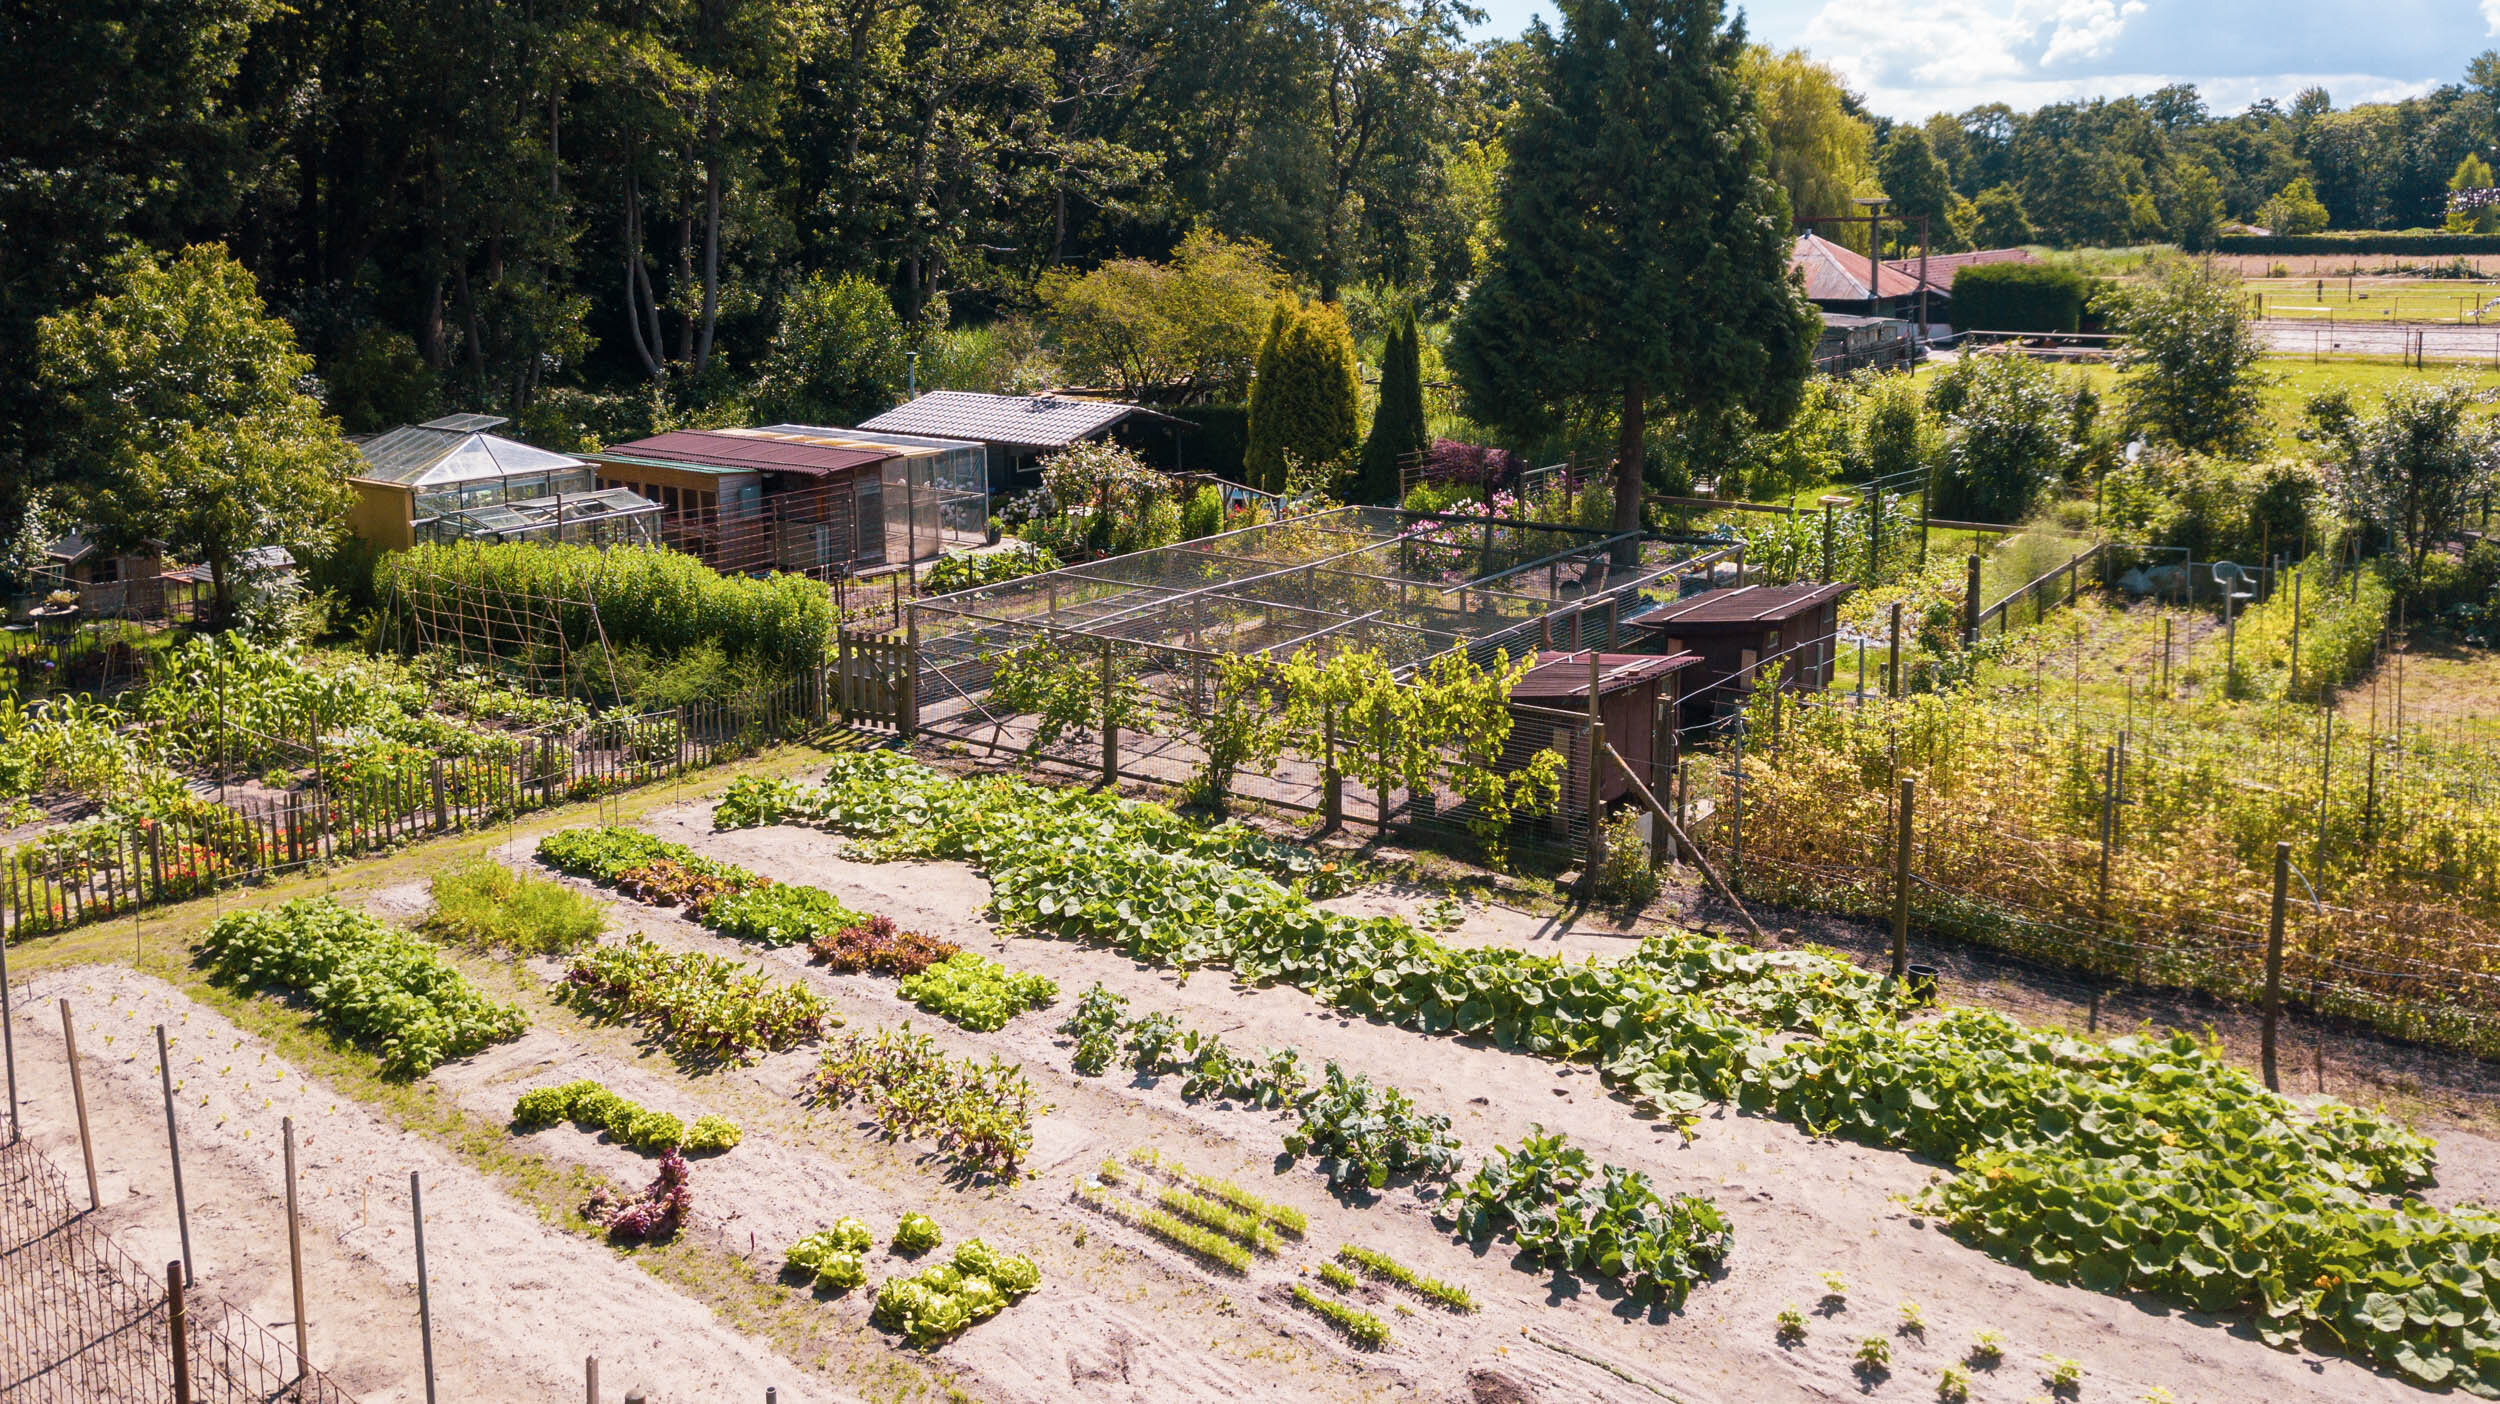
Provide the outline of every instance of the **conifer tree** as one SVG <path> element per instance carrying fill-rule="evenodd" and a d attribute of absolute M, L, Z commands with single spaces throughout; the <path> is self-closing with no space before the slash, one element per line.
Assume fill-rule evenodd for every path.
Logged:
<path fill-rule="evenodd" d="M 1530 29 L 1533 69 L 1508 132 L 1509 159 L 1495 221 L 1499 246 L 1460 316 L 1450 346 L 1450 361 L 1476 416 L 1524 440 L 1549 432 L 1574 409 L 1611 408 L 1617 423 L 1615 527 L 1639 527 L 1648 412 L 1688 415 L 1741 407 L 1769 428 L 1785 423 L 1799 403 L 1819 326 L 1815 311 L 1786 268 L 1792 233 L 1786 197 L 1766 172 L 1767 147 L 1749 93 L 1736 71 L 1745 44 L 1741 23 L 1723 27 L 1721 0 L 1561 0 L 1562 33 Z"/>
<path fill-rule="evenodd" d="M 1280 301 L 1252 390 L 1244 471 L 1251 484 L 1268 491 L 1285 490 L 1289 455 L 1307 464 L 1343 466 L 1357 448 L 1359 415 L 1352 339 L 1341 314 L 1333 305 L 1316 301 L 1298 305 Z"/>
<path fill-rule="evenodd" d="M 1427 434 L 1421 379 L 1420 335 L 1411 308 L 1392 325 L 1385 339 L 1379 399 L 1364 450 L 1355 495 L 1360 502 L 1375 504 L 1393 502 L 1399 489 L 1401 461 L 1424 450 Z"/>

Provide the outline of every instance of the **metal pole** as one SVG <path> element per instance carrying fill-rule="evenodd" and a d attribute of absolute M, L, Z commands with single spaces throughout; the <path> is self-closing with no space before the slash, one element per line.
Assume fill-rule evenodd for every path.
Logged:
<path fill-rule="evenodd" d="M 2300 667 L 2299 643 L 2302 620 L 2302 579 L 2297 570 L 2294 575 L 2294 592 L 2290 652 L 2290 673 L 2287 694 L 2296 696 L 2299 689 Z"/>
<path fill-rule="evenodd" d="M 70 1001 L 63 996 L 59 1002 L 81 1148 L 92 1210 L 100 1209 L 100 1198 L 82 1075 L 79 1064 Z"/>
<path fill-rule="evenodd" d="M 0 934 L 0 1055 L 5 1057 L 9 1110 L 10 1144 L 15 1144 L 22 1136 L 18 1087 L 13 1044 L 13 1014 L 8 976 L 5 932 Z"/>
<path fill-rule="evenodd" d="M 1905 776 L 1899 786 L 1899 812 L 1896 841 L 1891 977 L 1897 982 L 1906 978 L 1909 907 L 1909 892 L 1916 780 Z"/>
<path fill-rule="evenodd" d="M 2171 667 L 2174 624 L 2176 620 L 2165 614 L 2164 623 L 2164 645 L 2162 659 L 2162 693 L 2166 700 L 2172 695 L 2171 678 Z"/>
<path fill-rule="evenodd" d="M 2281 1010 L 2281 979 L 2285 913 L 2290 862 L 2288 841 L 2279 841 L 2275 851 L 2274 885 L 2265 968 L 2265 998 L 2261 1037 L 2261 1058 L 2264 1081 L 2270 1091 L 2279 1091 L 2277 1071 L 2277 1027 Z"/>
<path fill-rule="evenodd" d="M 294 1336 L 300 1374 L 309 1372 L 308 1336 L 299 1218 L 295 1140 L 291 1116 L 282 1119 L 287 1227 L 294 1316 Z"/>
<path fill-rule="evenodd" d="M 1741 710 L 1736 717 L 1734 731 L 1734 768 L 1730 825 L 1731 841 L 1729 884 L 1732 891 L 1741 893 L 1742 865 L 1742 836 L 1745 720 Z"/>
<path fill-rule="evenodd" d="M 2112 745 L 2104 750 L 2104 773 L 2098 893 L 2099 917 L 2105 929 L 2107 921 L 2108 894 L 2114 829 L 2115 807 L 2116 748 Z"/>
<path fill-rule="evenodd" d="M 437 1404 L 436 1373 L 432 1336 L 430 1301 L 424 1242 L 420 1174 L 414 1170 L 410 1174 L 410 1182 L 421 1330 L 426 1404 Z"/>
<path fill-rule="evenodd" d="M 166 1268 L 169 1338 L 175 1404 L 190 1404 L 193 1398 L 187 1337 L 188 1315 L 184 1297 L 183 1265 L 178 1261 L 169 1261 Z"/>
<path fill-rule="evenodd" d="M 180 1159 L 178 1129 L 174 1102 L 166 1028 L 159 1023 L 154 1030 L 160 1057 L 160 1075 L 166 1119 L 185 1286 L 195 1285 L 196 1279 L 187 1212 L 187 1201 Z"/>

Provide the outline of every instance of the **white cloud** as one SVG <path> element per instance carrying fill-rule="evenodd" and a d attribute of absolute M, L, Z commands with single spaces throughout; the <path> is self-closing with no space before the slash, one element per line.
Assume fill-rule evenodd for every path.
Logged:
<path fill-rule="evenodd" d="M 2411 79 L 2364 73 L 2290 73 L 2251 76 L 2120 72 L 2056 78 L 2037 77 L 1971 81 L 1917 82 L 1901 85 L 1868 85 L 1861 90 L 1871 110 L 1899 120 L 1919 121 L 1936 112 L 1958 113 L 1983 104 L 2001 102 L 2023 112 L 2046 104 L 2128 94 L 2146 94 L 2173 83 L 2193 83 L 2213 113 L 2234 113 L 2265 97 L 2283 100 L 2313 85 L 2328 90 L 2340 106 L 2394 101 L 2428 92 L 2443 80 L 2432 78 Z"/>
<path fill-rule="evenodd" d="M 2106 52 L 2119 36 L 2129 19 L 2146 11 L 2144 0 L 2126 0 L 2123 4 L 2110 0 L 2073 0 L 2058 7 L 2051 38 L 2039 61 L 2043 65 L 2052 65 L 2064 60 L 2097 58 Z M 2490 4 L 2500 4 L 2500 0 L 2486 0 Z"/>
<path fill-rule="evenodd" d="M 2486 22 L 2488 33 L 2500 36 L 2500 0 L 2482 0 L 2480 10 Z"/>

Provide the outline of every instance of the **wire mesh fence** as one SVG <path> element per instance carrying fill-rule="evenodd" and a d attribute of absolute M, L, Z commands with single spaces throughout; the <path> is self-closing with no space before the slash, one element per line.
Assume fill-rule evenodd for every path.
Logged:
<path fill-rule="evenodd" d="M 91 1220 L 74 1208 L 66 1182 L 32 1142 L 21 1139 L 0 1147 L 0 1324 L 0 1399 L 27 1404 L 275 1404 L 354 1404 L 351 1397 L 266 1329 L 216 1297 L 178 1290 L 179 1273 L 152 1272 L 117 1247 Z"/>

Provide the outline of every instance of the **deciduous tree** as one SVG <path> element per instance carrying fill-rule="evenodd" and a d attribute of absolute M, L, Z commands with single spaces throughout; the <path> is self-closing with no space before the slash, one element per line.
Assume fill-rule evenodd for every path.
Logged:
<path fill-rule="evenodd" d="M 244 556 L 257 547 L 275 545 L 305 554 L 328 543 L 348 497 L 343 479 L 358 457 L 303 384 L 313 368 L 288 326 L 264 308 L 254 279 L 219 246 L 193 246 L 166 262 L 135 250 L 116 259 L 101 292 L 82 305 L 44 320 L 38 328 L 38 375 L 59 398 L 71 435 L 76 508 L 109 547 L 131 548 L 150 541 L 210 567 L 215 627 L 233 622 Z"/>

